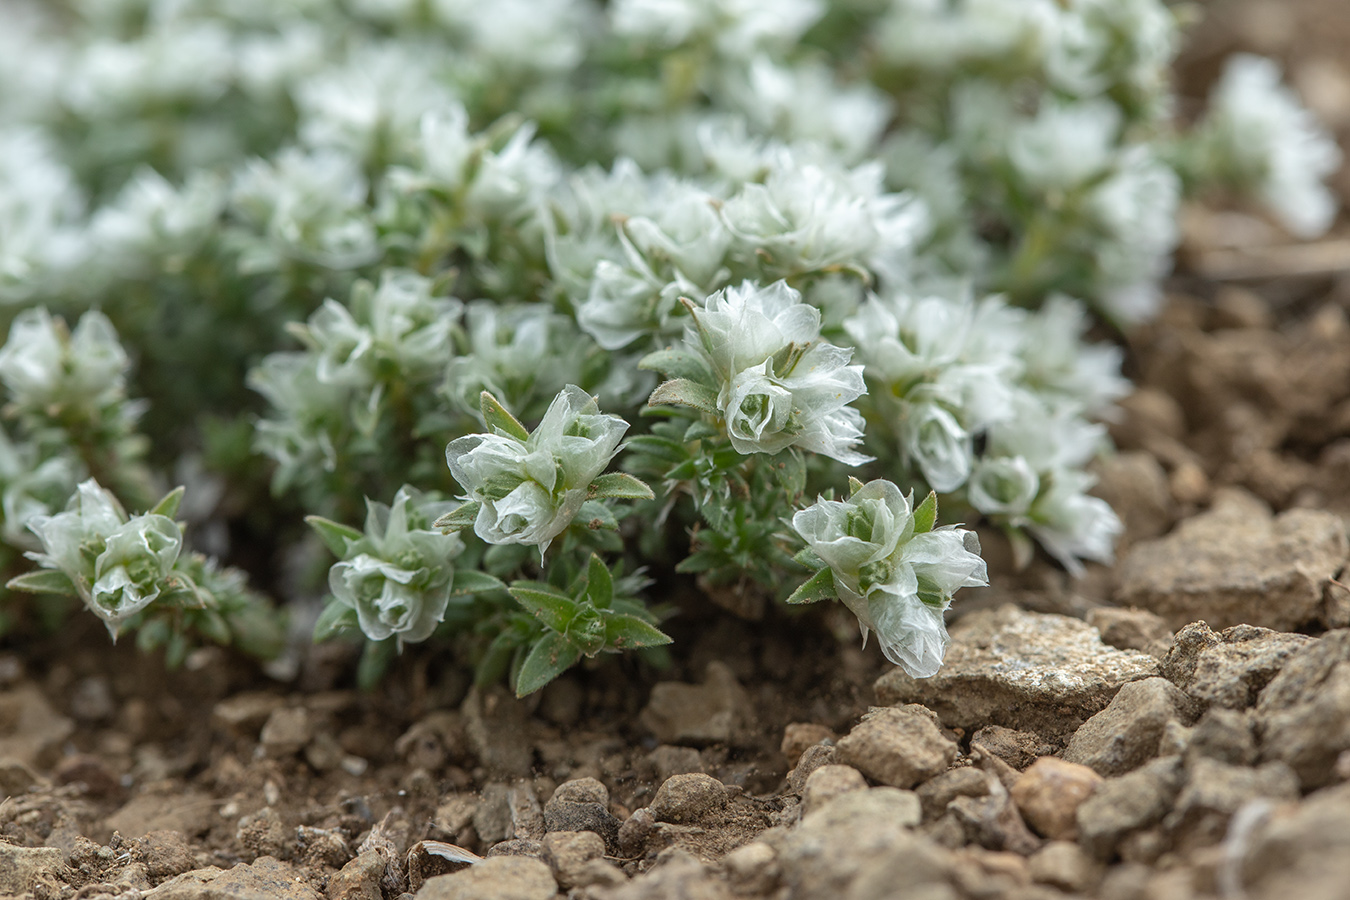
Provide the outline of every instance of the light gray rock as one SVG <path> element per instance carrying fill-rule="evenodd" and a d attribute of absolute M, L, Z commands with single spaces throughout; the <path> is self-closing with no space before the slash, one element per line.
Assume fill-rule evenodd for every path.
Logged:
<path fill-rule="evenodd" d="M 1048 884 L 1068 893 L 1088 894 L 1101 879 L 1103 868 L 1101 864 L 1087 855 L 1077 844 L 1070 841 L 1056 840 L 1050 842 L 1029 857 L 1028 862 L 1032 879 L 1039 883 Z"/>
<path fill-rule="evenodd" d="M 1261 692 L 1293 656 L 1316 639 L 1301 635 L 1283 633 L 1248 625 L 1237 625 L 1216 633 L 1204 622 L 1195 622 L 1179 630 L 1161 666 L 1162 675 L 1203 705 L 1237 709 L 1246 709 L 1256 702 Z"/>
<path fill-rule="evenodd" d="M 297 870 L 271 857 L 264 856 L 257 859 L 251 864 L 239 864 L 226 871 L 213 866 L 184 873 L 160 885 L 145 895 L 145 900 L 319 900 L 321 895 L 312 887 L 297 879 Z"/>
<path fill-rule="evenodd" d="M 1297 806 L 1264 805 L 1251 810 L 1252 827 L 1242 856 L 1234 861 L 1223 874 L 1254 900 L 1286 900 L 1290 898 L 1338 898 L 1345 895 L 1345 886 L 1350 883 L 1350 782 L 1313 793 Z"/>
<path fill-rule="evenodd" d="M 1133 608 L 1099 607 L 1088 611 L 1085 621 L 1099 630 L 1103 642 L 1118 649 L 1144 652 L 1155 656 L 1165 654 L 1172 640 L 1172 631 L 1163 619 L 1150 611 Z"/>
<path fill-rule="evenodd" d="M 853 767 L 868 777 L 882 784 L 904 789 L 910 788 L 947 770 L 960 751 L 956 743 L 940 731 L 935 716 L 926 708 L 914 704 L 898 708 L 872 708 L 862 721 L 837 743 L 836 754 L 840 763 Z"/>
<path fill-rule="evenodd" d="M 1164 678 L 1154 677 L 1123 685 L 1109 705 L 1086 722 L 1075 732 L 1063 754 L 1064 760 L 1090 767 L 1102 776 L 1115 776 L 1130 771 L 1158 755 L 1159 745 L 1169 722 L 1179 721 L 1186 725 L 1194 720 L 1194 704 L 1188 696 Z"/>
<path fill-rule="evenodd" d="M 542 841 L 544 860 L 551 868 L 559 886 L 565 890 L 582 885 L 589 873 L 586 865 L 591 861 L 603 859 L 606 849 L 603 839 L 593 832 L 584 831 L 580 832 L 553 832 L 546 835 Z"/>
<path fill-rule="evenodd" d="M 749 698 L 730 668 L 724 662 L 714 661 L 708 664 L 704 684 L 694 685 L 677 682 L 661 682 L 654 686 L 648 703 L 639 716 L 639 723 L 653 734 L 661 743 L 701 746 L 717 743 L 739 743 L 746 737 L 747 728 L 754 718 Z"/>
<path fill-rule="evenodd" d="M 768 834 L 760 838 L 778 853 L 777 861 L 789 900 L 830 897 L 854 897 L 847 892 L 858 883 L 890 879 L 891 896 L 904 896 L 907 889 L 936 884 L 945 884 L 950 866 L 948 854 L 910 828 L 919 821 L 920 807 L 916 794 L 892 788 L 882 787 L 843 794 L 803 818 L 799 826 L 791 831 Z"/>
<path fill-rule="evenodd" d="M 1300 795 L 1298 778 L 1287 765 L 1277 762 L 1268 763 L 1258 768 L 1232 765 L 1202 757 L 1188 765 L 1186 783 L 1163 822 L 1164 828 L 1172 835 L 1175 847 L 1180 853 L 1218 844 L 1228 832 L 1230 820 L 1242 806 L 1259 798 L 1277 802 L 1297 800 Z"/>
<path fill-rule="evenodd" d="M 540 860 L 523 856 L 501 856 L 487 859 L 458 872 L 430 878 L 416 894 L 417 900 L 552 900 L 557 892 L 557 885 L 549 866 Z"/>
<path fill-rule="evenodd" d="M 1156 660 L 1143 653 L 1115 649 L 1101 642 L 1098 630 L 1077 619 L 1059 615 L 1030 613 L 1011 605 L 994 610 L 978 611 L 963 618 L 951 630 L 952 641 L 943 668 L 932 678 L 916 679 L 897 669 L 882 676 L 875 685 L 880 701 L 892 705 L 919 703 L 935 712 L 946 726 L 973 730 L 992 724 L 1030 731 L 1055 740 L 1064 740 L 1089 717 L 1105 707 L 1123 684 L 1159 674 Z"/>
<path fill-rule="evenodd" d="M 1350 553 L 1343 520 L 1328 511 L 1296 508 L 1273 517 L 1263 502 L 1239 490 L 1219 491 L 1210 511 L 1182 522 L 1170 535 L 1134 545 L 1120 564 L 1115 599 L 1119 605 L 1140 607 L 1158 613 L 1174 630 L 1199 619 L 1218 629 L 1245 623 L 1287 632 L 1323 618 L 1323 587 L 1342 569 Z"/>
<path fill-rule="evenodd" d="M 1077 809 L 1079 842 L 1086 852 L 1100 860 L 1109 860 L 1115 853 L 1122 839 L 1133 832 L 1150 827 L 1162 821 L 1182 786 L 1185 777 L 1179 757 L 1163 757 L 1155 760 L 1134 771 L 1120 777 L 1107 779 Z"/>
<path fill-rule="evenodd" d="M 826 765 L 814 771 L 806 781 L 802 794 L 802 814 L 808 814 L 838 796 L 851 791 L 867 789 L 868 785 L 862 774 L 855 768 L 845 765 Z"/>
<path fill-rule="evenodd" d="M 1350 630 L 1339 630 L 1328 633 L 1293 656 L 1261 694 L 1254 713 L 1262 760 L 1285 762 L 1295 771 L 1306 790 L 1332 783 L 1337 757 L 1350 748 Z"/>
<path fill-rule="evenodd" d="M 75 726 L 71 719 L 57 712 L 35 684 L 24 684 L 0 692 L 0 756 L 15 759 L 26 765 L 44 768 L 55 762 L 61 744 L 73 733 Z"/>
<path fill-rule="evenodd" d="M 924 821 L 929 822 L 940 818 L 947 810 L 948 804 L 957 797 L 966 796 L 979 797 L 989 794 L 989 786 L 986 774 L 981 770 L 972 766 L 968 766 L 949 770 L 927 781 L 918 787 L 916 792 L 920 799 Z"/>
<path fill-rule="evenodd" d="M 670 777 L 658 789 L 648 808 L 656 821 L 683 824 L 693 822 L 721 812 L 726 807 L 728 800 L 728 789 L 714 777 L 702 773 L 687 773 Z"/>

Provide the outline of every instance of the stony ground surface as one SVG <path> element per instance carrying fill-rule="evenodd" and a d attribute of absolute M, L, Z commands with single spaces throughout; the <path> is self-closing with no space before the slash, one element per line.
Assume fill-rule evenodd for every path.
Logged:
<path fill-rule="evenodd" d="M 340 647 L 316 649 L 290 681 L 275 681 L 219 651 L 200 651 L 172 676 L 128 646 L 111 647 L 97 622 L 78 622 L 61 635 L 0 650 L 0 897 L 185 900 L 256 898 L 356 900 L 733 900 L 739 898 L 1002 900 L 1345 897 L 1350 880 L 1350 560 L 1350 229 L 1311 248 L 1291 248 L 1255 218 L 1194 209 L 1169 305 L 1157 324 L 1126 337 L 1128 373 L 1141 385 L 1111 429 L 1121 452 L 1100 465 L 1100 493 L 1118 507 L 1128 527 L 1117 564 L 1075 580 L 1042 561 L 1015 573 L 997 535 L 985 536 L 994 585 L 959 597 L 948 663 L 936 678 L 914 681 L 856 643 L 856 625 L 840 608 L 743 622 L 677 585 L 674 668 L 658 674 L 619 660 L 573 672 L 525 703 L 498 689 L 477 691 L 453 662 L 411 654 L 375 694 L 352 690 L 352 656 Z M 1337 0 L 1285 2 L 1225 2 L 1180 64 L 1186 83 L 1202 84 L 1219 53 L 1241 47 L 1283 56 L 1306 96 L 1335 127 L 1350 128 L 1350 23 Z"/>

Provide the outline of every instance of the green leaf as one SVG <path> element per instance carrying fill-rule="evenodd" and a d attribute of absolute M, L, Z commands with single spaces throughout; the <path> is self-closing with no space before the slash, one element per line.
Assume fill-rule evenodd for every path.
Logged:
<path fill-rule="evenodd" d="M 507 630 L 498 634 L 490 644 L 475 668 L 474 683 L 481 688 L 500 681 L 507 672 L 513 655 L 517 647 L 517 636 L 513 630 Z"/>
<path fill-rule="evenodd" d="M 163 497 L 147 514 L 152 515 L 162 515 L 171 519 L 176 516 L 185 492 L 185 486 L 179 486 Z"/>
<path fill-rule="evenodd" d="M 7 589 L 29 593 L 48 593 L 74 595 L 79 593 L 72 581 L 62 571 L 41 569 L 22 574 L 9 580 L 6 585 Z"/>
<path fill-rule="evenodd" d="M 364 691 L 373 690 L 384 676 L 397 654 L 397 642 L 393 637 L 382 641 L 367 641 L 358 664 L 357 675 L 358 687 Z"/>
<path fill-rule="evenodd" d="M 683 438 L 684 442 L 692 442 L 698 440 L 702 440 L 719 436 L 720 432 L 718 426 L 703 419 L 700 419 L 691 423 L 684 433 Z"/>
<path fill-rule="evenodd" d="M 232 641 L 232 633 L 228 623 L 216 610 L 208 609 L 197 613 L 194 617 L 194 624 L 198 632 L 217 644 L 223 646 L 229 646 Z"/>
<path fill-rule="evenodd" d="M 669 378 L 684 379 L 708 385 L 714 381 L 713 374 L 703 359 L 695 353 L 673 348 L 668 348 L 648 354 L 638 364 L 639 369 L 655 371 L 665 374 Z"/>
<path fill-rule="evenodd" d="M 561 634 L 549 633 L 542 637 L 530 651 L 519 671 L 516 682 L 516 693 L 518 697 L 523 697 L 542 688 L 577 662 L 582 653 Z"/>
<path fill-rule="evenodd" d="M 921 534 L 929 532 L 933 529 L 937 518 L 937 497 L 935 492 L 931 492 L 920 505 L 913 510 L 914 529 L 916 534 Z"/>
<path fill-rule="evenodd" d="M 610 614 L 605 617 L 606 644 L 610 649 L 621 650 L 657 646 L 671 643 L 672 639 L 653 625 L 637 616 L 618 614 Z"/>
<path fill-rule="evenodd" d="M 670 463 L 677 463 L 689 458 L 689 454 L 684 446 L 675 440 L 654 435 L 638 435 L 625 442 L 629 453 L 644 453 Z"/>
<path fill-rule="evenodd" d="M 344 631 L 359 629 L 359 622 L 356 611 L 352 608 L 337 602 L 329 602 L 322 611 L 315 624 L 313 634 L 313 641 L 317 643 L 328 640 Z"/>
<path fill-rule="evenodd" d="M 509 586 L 510 595 L 547 627 L 556 632 L 565 632 L 577 612 L 577 602 L 552 586 L 538 582 L 518 581 Z"/>
<path fill-rule="evenodd" d="M 773 461 L 774 472 L 778 480 L 790 498 L 797 498 L 805 490 L 807 477 L 806 466 L 803 455 L 795 450 L 790 449 L 776 456 Z"/>
<path fill-rule="evenodd" d="M 615 472 L 601 475 L 590 484 L 588 490 L 588 498 L 593 499 L 613 498 L 620 499 L 641 499 L 650 500 L 656 497 L 649 486 L 639 479 L 626 473 Z"/>
<path fill-rule="evenodd" d="M 455 597 L 506 589 L 506 584 L 499 579 L 489 574 L 475 570 L 457 568 L 453 574 L 451 585 L 450 596 Z"/>
<path fill-rule="evenodd" d="M 613 601 L 613 581 L 610 571 L 598 555 L 592 554 L 588 564 L 587 587 L 587 596 L 591 604 L 598 609 L 608 609 Z"/>
<path fill-rule="evenodd" d="M 679 405 L 691 407 L 705 413 L 717 414 L 717 393 L 711 388 L 688 379 L 677 378 L 665 382 L 657 387 L 648 398 L 648 406 L 665 405 Z"/>
<path fill-rule="evenodd" d="M 522 442 L 528 439 L 529 433 L 521 423 L 488 391 L 483 391 L 480 396 L 480 409 L 486 426 L 493 432 L 505 434 Z"/>
<path fill-rule="evenodd" d="M 864 487 L 864 483 L 854 476 L 850 475 L 848 477 L 849 493 L 850 498 Z"/>
<path fill-rule="evenodd" d="M 812 570 L 818 569 L 826 565 L 823 559 L 810 548 L 808 547 L 797 552 L 793 557 L 794 561 Z"/>
<path fill-rule="evenodd" d="M 441 529 L 445 533 L 456 529 L 473 526 L 482 503 L 475 501 L 467 501 L 448 513 L 441 516 L 433 523 L 433 527 Z"/>
<path fill-rule="evenodd" d="M 316 515 L 310 515 L 305 518 L 306 523 L 316 532 L 330 551 L 340 559 L 345 558 L 350 543 L 359 540 L 364 537 L 363 532 Z"/>
<path fill-rule="evenodd" d="M 836 598 L 838 594 L 834 583 L 832 571 L 827 567 L 819 570 L 813 576 L 794 591 L 785 601 L 789 604 L 806 604 Z"/>
<path fill-rule="evenodd" d="M 606 530 L 617 531 L 619 526 L 612 509 L 604 502 L 588 500 L 582 504 L 572 523 L 572 527 L 581 527 L 591 530 Z"/>

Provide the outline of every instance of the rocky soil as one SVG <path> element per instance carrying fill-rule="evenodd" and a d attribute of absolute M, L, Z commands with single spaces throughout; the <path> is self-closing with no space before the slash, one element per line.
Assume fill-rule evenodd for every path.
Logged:
<path fill-rule="evenodd" d="M 501 689 L 475 690 L 455 662 L 410 652 L 376 693 L 353 690 L 353 657 L 345 647 L 319 647 L 282 680 L 216 650 L 198 651 L 178 673 L 122 644 L 113 648 L 92 616 L 57 635 L 0 650 L 0 896 L 134 900 L 253 898 L 357 900 L 732 900 L 736 898 L 1007 900 L 1345 897 L 1350 883 L 1350 580 L 1350 228 L 1312 247 L 1293 247 L 1252 216 L 1195 209 L 1186 216 L 1187 241 L 1162 319 L 1126 337 L 1128 372 L 1140 386 L 1110 428 L 1120 452 L 1100 465 L 1100 490 L 1128 525 L 1116 565 L 1075 580 L 1043 560 L 1018 573 L 997 534 L 984 536 L 994 585 L 958 596 L 947 664 L 934 679 L 912 680 L 857 642 L 856 624 L 841 607 L 741 621 L 681 584 L 673 585 L 675 665 L 659 673 L 616 659 L 572 672 L 524 703 Z M 1337 0 L 1296 3 L 1223 2 L 1179 67 L 1198 92 L 1219 54 L 1240 47 L 1283 56 L 1308 100 L 1337 128 L 1350 128 L 1350 23 Z"/>

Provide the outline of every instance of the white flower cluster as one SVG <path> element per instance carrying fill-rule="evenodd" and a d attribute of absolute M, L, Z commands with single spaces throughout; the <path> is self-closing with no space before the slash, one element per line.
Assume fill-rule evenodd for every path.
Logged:
<path fill-rule="evenodd" d="M 980 545 L 973 531 L 949 527 L 933 529 L 930 522 L 920 531 L 909 499 L 890 481 L 876 480 L 859 487 L 847 501 L 821 500 L 794 515 L 791 525 L 832 573 L 834 587 L 840 598 L 858 618 L 864 637 L 874 630 L 886 657 L 914 677 L 930 677 L 939 669 L 950 641 L 943 615 L 957 589 L 988 584 L 986 565 L 979 555 Z"/>
<path fill-rule="evenodd" d="M 1106 503 L 1085 493 L 1094 481 L 1083 469 L 1105 447 L 1105 430 L 1085 417 L 1101 412 L 1129 390 L 1119 373 L 1119 350 L 1084 346 L 1080 338 L 1088 322 L 1081 306 L 1065 297 L 1054 298 L 1043 310 L 1033 313 L 1009 307 L 997 296 L 975 301 L 969 295 L 920 297 L 895 293 L 871 298 L 843 326 L 855 342 L 870 385 L 870 413 L 894 435 L 902 463 L 917 470 L 930 487 L 942 493 L 962 492 L 976 510 L 1005 526 L 1029 531 L 1071 571 L 1081 571 L 1080 558 L 1108 562 L 1121 524 Z M 984 446 L 977 456 L 977 437 Z"/>
<path fill-rule="evenodd" d="M 147 514 L 129 517 L 115 497 L 92 479 L 81 483 L 66 509 L 54 515 L 33 517 L 27 524 L 41 542 L 43 551 L 29 555 L 41 565 L 64 573 L 90 610 L 103 619 L 111 635 L 116 637 L 122 624 L 154 602 L 165 588 L 167 579 L 182 549 L 182 535 L 176 523 L 165 515 Z"/>
<path fill-rule="evenodd" d="M 445 453 L 451 473 L 467 493 L 468 500 L 480 504 L 474 524 L 475 534 L 490 544 L 536 544 L 542 554 L 556 537 L 567 528 L 589 495 L 590 484 L 607 468 L 628 425 L 622 418 L 600 413 L 595 400 L 575 385 L 567 385 L 552 402 L 536 429 L 524 438 L 499 431 L 464 436 L 450 442 Z"/>
<path fill-rule="evenodd" d="M 431 528 L 431 522 L 456 504 L 435 499 L 405 485 L 395 496 L 391 505 L 368 501 L 368 512 L 363 536 L 347 540 L 345 554 L 329 571 L 329 588 L 338 605 L 354 612 L 360 629 L 370 640 L 379 641 L 395 638 L 399 644 L 426 640 L 444 617 L 452 596 L 453 561 L 464 549 L 458 534 L 445 534 Z"/>
<path fill-rule="evenodd" d="M 1338 168 L 1342 158 L 1336 143 L 1290 90 L 1281 83 L 1279 70 L 1274 61 L 1241 53 L 1231 58 L 1213 91 L 1206 119 L 1200 127 L 1204 151 L 1211 156 L 1208 165 L 1222 173 L 1230 187 L 1255 195 L 1292 234 L 1306 239 L 1322 235 L 1336 216 L 1336 202 L 1322 182 Z"/>
<path fill-rule="evenodd" d="M 750 282 L 711 295 L 703 308 L 693 310 L 694 323 L 684 341 L 704 357 L 717 383 L 716 410 L 725 422 L 731 444 L 739 453 L 776 453 L 794 445 L 851 465 L 859 465 L 872 459 L 853 448 L 863 437 L 862 415 L 849 405 L 865 392 L 862 365 L 848 365 L 852 352 L 820 339 L 821 311 L 801 301 L 800 295 L 781 281 L 764 288 Z"/>

